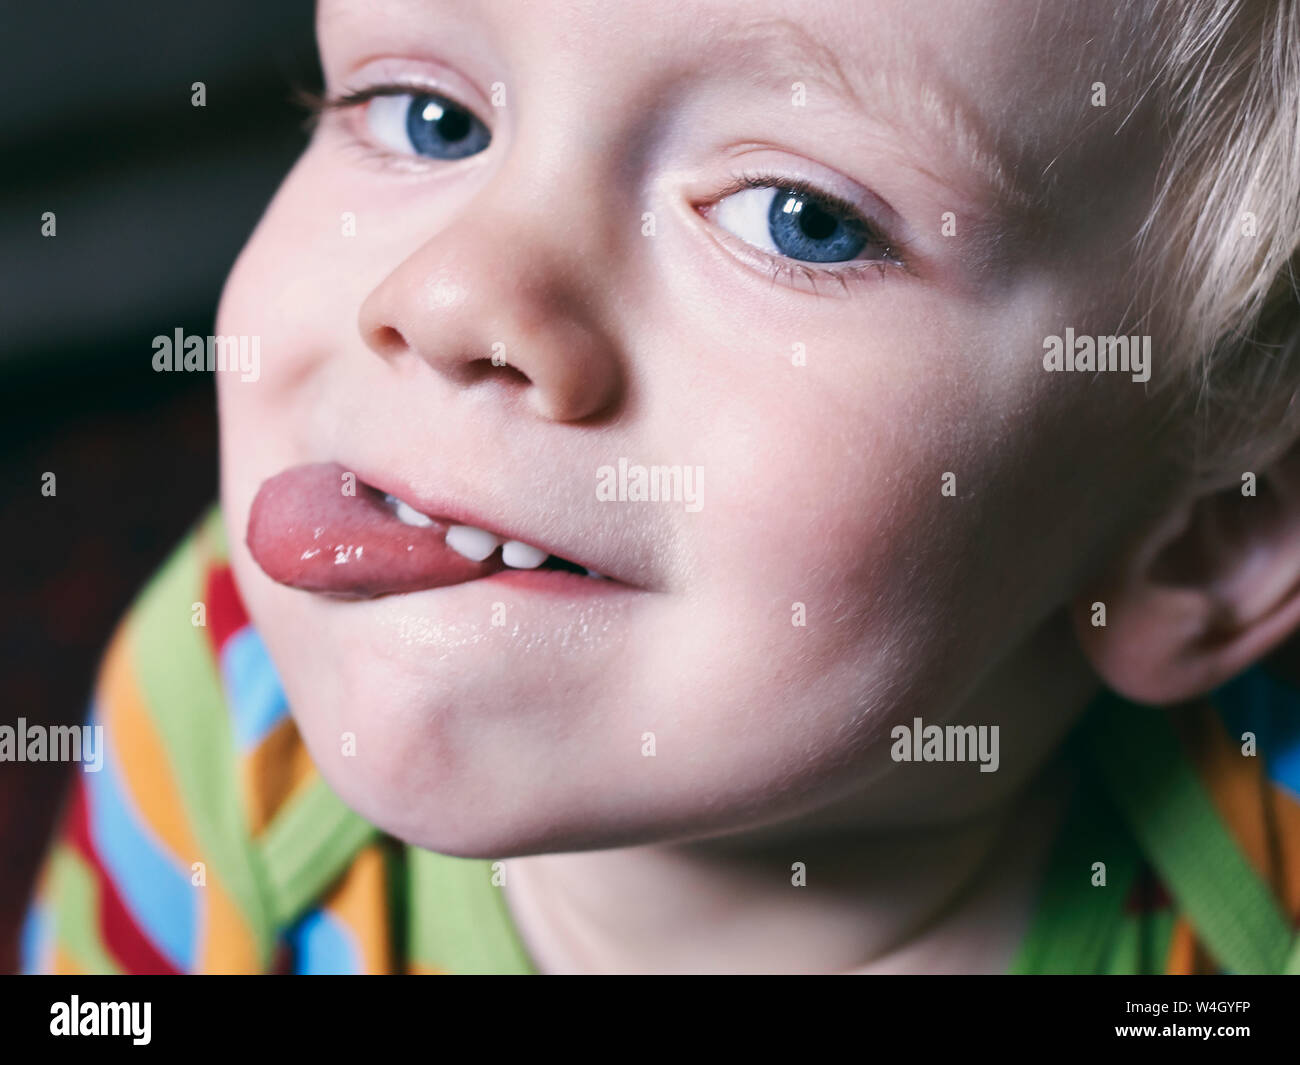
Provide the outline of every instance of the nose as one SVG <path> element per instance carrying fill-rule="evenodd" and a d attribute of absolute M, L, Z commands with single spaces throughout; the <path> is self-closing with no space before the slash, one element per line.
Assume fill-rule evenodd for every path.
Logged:
<path fill-rule="evenodd" d="M 368 348 L 386 361 L 421 360 L 447 380 L 462 388 L 491 388 L 522 395 L 537 415 L 556 422 L 576 422 L 607 415 L 618 402 L 622 378 L 619 353 L 601 319 L 604 304 L 591 260 L 595 254 L 572 225 L 555 224 L 572 216 L 572 204 L 549 204 L 536 197 L 523 206 L 505 206 L 482 190 L 458 215 L 400 263 L 366 296 L 359 313 L 359 329 Z"/>

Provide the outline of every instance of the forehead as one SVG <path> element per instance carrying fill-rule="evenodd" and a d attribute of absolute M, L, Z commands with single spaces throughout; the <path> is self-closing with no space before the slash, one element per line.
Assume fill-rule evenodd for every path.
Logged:
<path fill-rule="evenodd" d="M 1133 36 L 1143 18 L 1139 6 L 1122 0 L 616 0 L 319 0 L 319 20 L 323 34 L 383 25 L 399 33 L 453 24 L 477 28 L 497 38 L 574 47 L 593 64 L 601 51 L 613 49 L 646 65 L 703 61 L 711 65 L 742 60 L 784 76 L 805 71 L 814 78 L 827 73 L 857 88 L 868 88 L 879 76 L 915 73 L 968 88 L 973 103 L 993 101 L 1010 90 L 1069 89 L 1071 81 L 1105 72 L 1111 55 Z M 571 58 L 564 50 L 556 58 Z"/>
<path fill-rule="evenodd" d="M 745 65 L 757 80 L 771 73 L 782 81 L 797 75 L 868 99 L 904 80 L 912 90 L 927 84 L 935 94 L 949 89 L 963 107 L 992 120 L 1001 105 L 1031 97 L 1030 118 L 1108 74 L 1123 81 L 1125 54 L 1146 18 L 1141 6 L 1121 0 L 680 0 L 588 0 L 320 0 L 319 17 L 322 36 L 385 27 L 397 34 L 439 33 L 449 24 L 483 32 L 500 41 L 551 46 L 557 62 L 583 56 L 593 65 L 601 52 L 615 51 L 639 62 L 625 68 L 630 75 L 642 66 Z"/>

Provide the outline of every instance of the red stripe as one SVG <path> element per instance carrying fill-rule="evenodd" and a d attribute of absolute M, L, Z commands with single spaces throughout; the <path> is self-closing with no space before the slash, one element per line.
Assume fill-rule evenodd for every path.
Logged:
<path fill-rule="evenodd" d="M 65 830 L 68 842 L 75 848 L 91 869 L 98 886 L 98 921 L 105 947 L 125 972 L 133 974 L 155 974 L 174 975 L 180 972 L 154 946 L 145 933 L 133 920 L 95 848 L 90 835 L 86 791 L 79 774 L 74 784 Z"/>
<path fill-rule="evenodd" d="M 270 971 L 271 975 L 293 975 L 292 965 L 293 961 L 292 953 L 286 943 L 282 940 L 275 945 Z"/>
<path fill-rule="evenodd" d="M 1129 914 L 1143 914 L 1167 910 L 1173 907 L 1173 900 L 1162 883 L 1148 865 L 1144 865 L 1135 881 L 1125 902 L 1125 912 Z"/>
<path fill-rule="evenodd" d="M 249 618 L 239 595 L 230 566 L 219 562 L 208 569 L 204 583 L 204 600 L 206 604 L 207 633 L 214 652 L 219 657 L 222 649 L 229 638 L 249 623 Z"/>

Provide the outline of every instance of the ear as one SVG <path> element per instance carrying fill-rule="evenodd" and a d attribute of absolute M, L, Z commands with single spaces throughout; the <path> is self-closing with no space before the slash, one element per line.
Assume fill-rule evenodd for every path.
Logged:
<path fill-rule="evenodd" d="M 1262 658 L 1300 626 L 1300 447 L 1295 448 L 1257 476 L 1182 504 L 1138 537 L 1070 606 L 1082 650 L 1105 684 L 1122 696 L 1143 703 L 1170 704 L 1201 697 Z M 1105 605 L 1104 625 L 1098 623 L 1097 603 Z"/>

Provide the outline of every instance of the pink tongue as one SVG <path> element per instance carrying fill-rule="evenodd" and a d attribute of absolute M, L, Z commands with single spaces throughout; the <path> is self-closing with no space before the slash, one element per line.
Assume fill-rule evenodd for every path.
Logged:
<path fill-rule="evenodd" d="M 371 597 L 461 583 L 493 574 L 504 567 L 497 557 L 476 564 L 445 546 L 446 523 L 436 521 L 429 527 L 415 527 L 399 522 L 377 491 L 357 482 L 354 495 L 344 495 L 344 468 L 334 462 L 292 467 L 263 482 L 251 506 L 246 541 L 254 559 L 268 576 L 280 583 L 300 589 L 352 597 Z"/>

